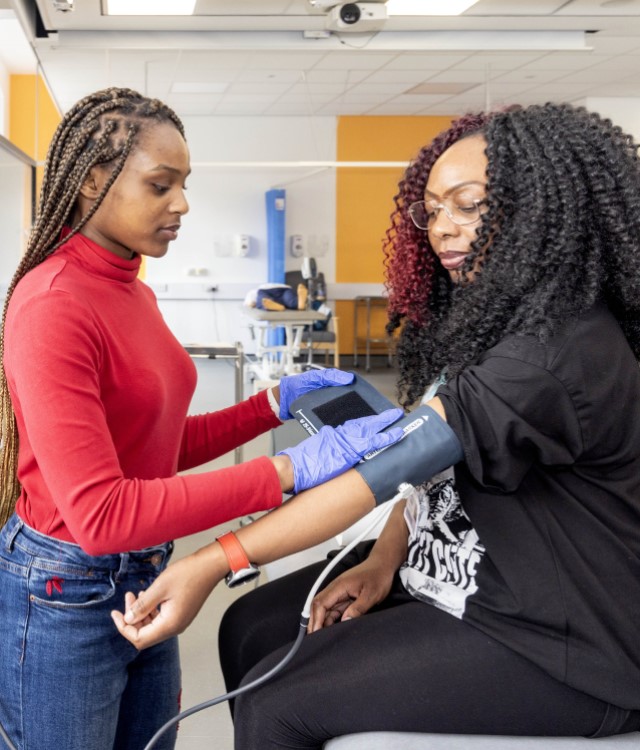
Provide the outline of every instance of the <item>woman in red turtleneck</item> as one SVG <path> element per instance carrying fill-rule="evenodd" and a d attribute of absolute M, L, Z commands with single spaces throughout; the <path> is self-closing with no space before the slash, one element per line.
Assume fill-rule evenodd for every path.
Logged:
<path fill-rule="evenodd" d="M 162 258 L 189 208 L 183 191 L 191 168 L 181 120 L 165 105 L 126 89 L 109 89 L 81 99 L 62 120 L 49 149 L 39 211 L 27 251 L 7 292 L 0 349 L 0 440 L 2 491 L 0 514 L 0 722 L 18 750 L 142 750 L 155 732 L 179 709 L 180 672 L 176 639 L 141 654 L 120 637 L 108 613 L 124 606 L 125 592 L 140 593 L 154 580 L 170 558 L 172 539 L 206 529 L 238 516 L 279 506 L 285 489 L 310 487 L 350 468 L 362 454 L 390 440 L 375 433 L 386 424 L 366 421 L 355 446 L 342 428 L 308 440 L 294 456 L 262 457 L 231 468 L 179 476 L 178 472 L 203 464 L 274 427 L 289 416 L 289 403 L 306 390 L 350 381 L 353 376 L 337 371 L 316 371 L 284 379 L 283 384 L 220 412 L 186 417 L 197 379 L 194 365 L 161 318 L 153 293 L 137 277 L 142 256 Z M 342 510 L 303 499 L 310 528 L 327 538 L 368 510 L 367 506 Z M 317 461 L 317 453 L 337 434 L 342 440 L 326 461 Z M 171 750 L 176 732 L 169 732 L 156 747 Z"/>

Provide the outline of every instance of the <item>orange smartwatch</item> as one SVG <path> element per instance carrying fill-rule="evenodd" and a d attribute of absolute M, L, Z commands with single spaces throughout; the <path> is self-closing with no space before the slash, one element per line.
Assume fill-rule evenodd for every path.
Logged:
<path fill-rule="evenodd" d="M 260 567 L 250 562 L 242 546 L 236 536 L 234 532 L 228 532 L 217 538 L 226 556 L 231 571 L 225 576 L 225 582 L 230 589 L 256 579 L 260 574 Z"/>

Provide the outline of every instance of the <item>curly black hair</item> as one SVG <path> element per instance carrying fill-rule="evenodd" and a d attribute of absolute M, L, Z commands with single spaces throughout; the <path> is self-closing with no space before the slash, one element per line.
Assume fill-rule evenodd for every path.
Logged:
<path fill-rule="evenodd" d="M 631 136 L 596 113 L 563 104 L 546 104 L 464 116 L 419 152 L 401 180 L 385 245 L 386 280 L 389 293 L 389 332 L 402 326 L 398 344 L 400 402 L 407 407 L 416 401 L 445 368 L 450 376 L 456 374 L 507 335 L 529 335 L 546 341 L 567 318 L 586 312 L 601 299 L 617 318 L 637 359 L 640 355 L 640 177 L 637 148 Z M 434 162 L 452 144 L 475 133 L 486 139 L 488 208 L 461 273 L 481 263 L 472 280 L 454 285 L 430 248 L 427 233 L 414 227 L 406 209 L 414 201 L 421 200 Z"/>

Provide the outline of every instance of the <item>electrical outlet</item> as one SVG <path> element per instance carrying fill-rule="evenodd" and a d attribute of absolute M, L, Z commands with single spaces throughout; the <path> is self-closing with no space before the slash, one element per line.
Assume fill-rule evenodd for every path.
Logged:
<path fill-rule="evenodd" d="M 233 254 L 237 257 L 245 257 L 249 255 L 250 251 L 251 241 L 251 237 L 247 235 L 240 234 L 235 236 L 234 241 L 234 250 Z"/>
<path fill-rule="evenodd" d="M 302 257 L 304 254 L 304 243 L 302 235 L 291 235 L 289 242 L 290 250 L 290 254 L 294 257 Z"/>

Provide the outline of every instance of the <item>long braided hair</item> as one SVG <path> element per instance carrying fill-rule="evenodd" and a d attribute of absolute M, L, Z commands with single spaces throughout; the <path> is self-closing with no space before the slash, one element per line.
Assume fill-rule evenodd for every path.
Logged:
<path fill-rule="evenodd" d="M 95 213 L 120 173 L 129 155 L 140 141 L 136 136 L 148 126 L 165 122 L 172 123 L 184 137 L 184 126 L 174 111 L 158 100 L 147 98 L 135 91 L 123 88 L 109 88 L 92 94 L 77 102 L 59 124 L 48 149 L 38 210 L 25 253 L 9 285 L 2 313 L 2 334 L 0 338 L 0 363 L 4 358 L 4 325 L 11 295 L 24 275 L 41 263 L 73 235 L 79 232 Z M 13 511 L 20 489 L 17 474 L 18 434 L 3 364 L 0 370 L 0 525 L 4 524 Z M 98 164 L 112 170 L 101 192 L 85 215 L 75 226 L 71 226 L 81 188 L 91 169 Z M 61 233 L 65 226 L 71 230 L 62 240 Z"/>
<path fill-rule="evenodd" d="M 640 167 L 638 149 L 631 136 L 597 114 L 567 105 L 547 104 L 462 117 L 420 152 L 400 183 L 384 248 L 389 302 L 389 332 L 402 326 L 398 349 L 400 401 L 406 406 L 414 403 L 444 370 L 452 377 L 507 335 L 528 335 L 545 342 L 567 318 L 586 312 L 600 299 L 617 318 L 636 357 L 640 359 Z M 425 232 L 414 227 L 407 210 L 410 203 L 422 199 L 433 163 L 453 143 L 478 132 L 486 138 L 488 208 L 460 275 L 481 263 L 472 280 L 454 285 L 434 255 Z"/>

